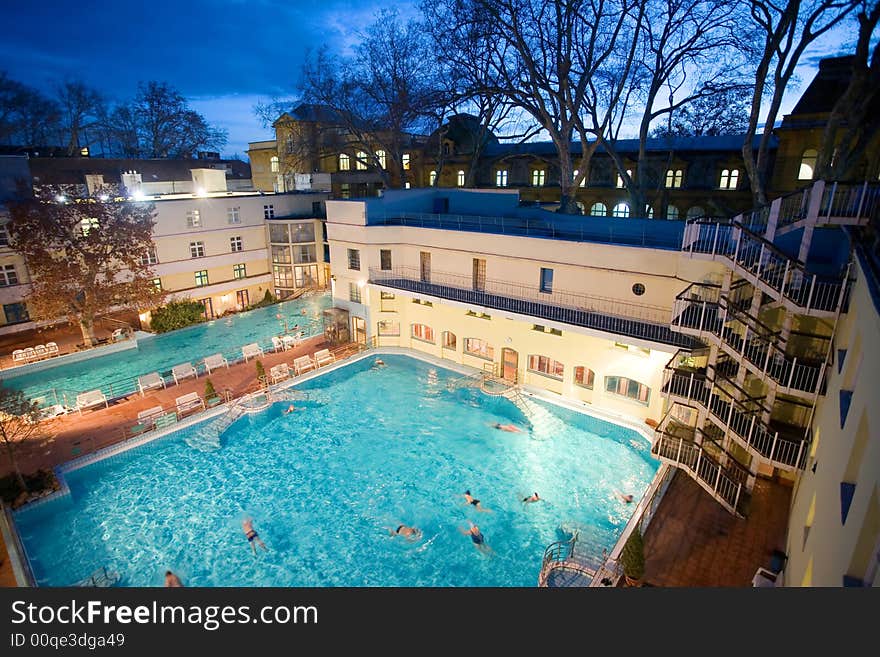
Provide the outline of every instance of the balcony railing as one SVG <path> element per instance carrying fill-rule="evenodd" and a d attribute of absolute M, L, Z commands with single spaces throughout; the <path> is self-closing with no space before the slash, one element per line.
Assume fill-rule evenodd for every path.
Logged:
<path fill-rule="evenodd" d="M 545 293 L 536 288 L 521 284 L 488 279 L 475 285 L 472 277 L 452 273 L 434 272 L 423 278 L 418 267 L 396 267 L 390 270 L 370 268 L 370 282 L 401 290 L 524 315 L 537 319 L 543 319 L 603 331 L 617 335 L 641 339 L 690 349 L 698 344 L 692 337 L 670 330 L 670 309 L 644 305 L 556 290 Z"/>

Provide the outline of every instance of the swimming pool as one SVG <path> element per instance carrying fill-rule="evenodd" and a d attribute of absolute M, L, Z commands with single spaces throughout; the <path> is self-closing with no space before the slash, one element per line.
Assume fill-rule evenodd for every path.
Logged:
<path fill-rule="evenodd" d="M 258 342 L 265 348 L 271 347 L 271 337 L 284 332 L 285 324 L 292 330 L 296 323 L 306 336 L 323 332 L 321 312 L 332 305 L 329 293 L 304 297 L 262 308 L 231 315 L 187 328 L 165 333 L 139 340 L 137 348 L 19 376 L 3 375 L 3 384 L 23 391 L 31 398 L 44 398 L 47 403 L 64 403 L 63 395 L 67 397 L 68 405 L 73 406 L 78 393 L 99 388 L 110 398 L 137 391 L 137 377 L 156 371 L 167 375 L 173 366 L 183 362 L 195 363 L 207 356 L 220 352 L 230 360 L 241 356 L 240 348 L 247 343 Z"/>
<path fill-rule="evenodd" d="M 541 427 L 521 433 L 498 431 L 491 425 L 511 423 L 527 429 L 528 421 L 510 401 L 469 388 L 449 389 L 448 383 L 461 375 L 403 355 L 382 355 L 386 367 L 373 369 L 373 357 L 358 361 L 298 385 L 310 398 L 295 402 L 297 411 L 284 413 L 290 403 L 276 404 L 262 413 L 242 417 L 223 434 L 218 450 L 195 449 L 198 425 L 66 474 L 71 494 L 16 513 L 16 523 L 39 585 L 69 586 L 103 566 L 122 575 L 122 586 L 161 586 L 166 568 L 174 571 L 190 586 L 535 586 L 544 547 L 578 528 L 581 542 L 595 555 L 612 548 L 636 505 L 617 501 L 614 489 L 641 496 L 658 468 L 647 441 L 634 431 L 542 402 Z M 269 549 L 254 556 L 240 526 L 246 515 Z M 493 552 L 485 555 L 461 531 L 470 519 L 479 526 Z M 413 542 L 389 534 L 402 523 L 421 528 L 422 538 Z M 464 502 L 466 488 L 490 511 L 480 512 Z M 536 490 L 544 500 L 526 505 L 521 500 Z"/>

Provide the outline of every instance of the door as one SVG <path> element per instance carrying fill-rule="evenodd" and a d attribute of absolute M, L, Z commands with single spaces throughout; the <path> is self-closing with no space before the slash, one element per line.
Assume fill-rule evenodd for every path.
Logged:
<path fill-rule="evenodd" d="M 486 273 L 486 259 L 473 258 L 473 264 L 472 285 L 474 291 L 482 292 L 485 291 Z"/>
<path fill-rule="evenodd" d="M 420 280 L 423 282 L 430 283 L 431 277 L 431 256 L 430 252 L 420 252 Z"/>
<path fill-rule="evenodd" d="M 517 382 L 518 361 L 518 352 L 509 348 L 503 348 L 502 353 L 502 377 L 506 380 L 515 383 Z"/>
<path fill-rule="evenodd" d="M 236 293 L 236 302 L 239 310 L 243 310 L 249 306 L 249 293 L 247 289 L 243 290 L 238 290 Z"/>
<path fill-rule="evenodd" d="M 197 300 L 203 305 L 206 320 L 214 319 L 214 316 L 211 297 Z"/>
<path fill-rule="evenodd" d="M 354 316 L 353 319 L 353 324 L 355 339 L 356 343 L 366 345 L 367 342 L 366 325 L 365 319 L 360 317 Z"/>

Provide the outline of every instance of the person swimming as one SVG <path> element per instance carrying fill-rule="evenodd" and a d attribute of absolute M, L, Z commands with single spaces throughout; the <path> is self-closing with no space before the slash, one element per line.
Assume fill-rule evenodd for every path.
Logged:
<path fill-rule="evenodd" d="M 293 405 L 295 404 L 291 404 L 285 411 L 285 414 L 288 414 L 294 411 L 299 410 Z"/>
<path fill-rule="evenodd" d="M 470 521 L 469 520 L 470 527 L 467 531 L 459 527 L 459 531 L 471 538 L 473 544 L 482 551 L 487 552 L 491 552 L 491 549 L 486 542 L 485 537 L 477 525 Z"/>
<path fill-rule="evenodd" d="M 523 431 L 512 424 L 506 424 L 494 423 L 493 428 L 507 432 L 520 433 Z"/>
<path fill-rule="evenodd" d="M 373 366 L 374 368 L 378 368 L 385 367 L 386 363 L 381 359 L 377 358 L 374 362 Z"/>
<path fill-rule="evenodd" d="M 252 548 L 254 555 L 256 555 L 256 546 L 255 541 L 265 550 L 269 550 L 264 543 L 259 537 L 258 533 L 253 529 L 253 522 L 250 518 L 246 518 L 242 523 L 243 530 L 248 541 Z"/>
<path fill-rule="evenodd" d="M 464 496 L 467 504 L 472 505 L 479 511 L 490 511 L 482 506 L 480 500 L 473 497 L 469 489 L 464 492 Z"/>
<path fill-rule="evenodd" d="M 165 574 L 165 587 L 184 587 L 183 583 L 177 575 L 172 572 L 173 571 L 168 570 Z"/>
<path fill-rule="evenodd" d="M 537 492 L 534 492 L 533 495 L 523 498 L 522 502 L 527 503 L 535 502 L 540 501 L 541 498 L 539 496 Z"/>
<path fill-rule="evenodd" d="M 390 535 L 402 536 L 412 540 L 416 539 L 421 535 L 421 531 L 417 528 L 401 524 L 393 531 L 389 529 Z"/>
<path fill-rule="evenodd" d="M 615 490 L 615 494 L 619 499 L 627 504 L 632 503 L 634 498 L 632 494 L 627 494 L 625 495 L 620 492 Z"/>

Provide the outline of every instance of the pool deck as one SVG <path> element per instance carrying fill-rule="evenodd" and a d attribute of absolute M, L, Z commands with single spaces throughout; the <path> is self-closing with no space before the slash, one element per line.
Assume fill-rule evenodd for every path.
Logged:
<path fill-rule="evenodd" d="M 647 585 L 665 587 L 749 587 L 758 566 L 769 567 L 774 550 L 784 549 L 792 488 L 788 485 L 767 479 L 758 479 L 754 487 L 749 516 L 744 519 L 735 517 L 725 510 L 689 477 L 679 471 L 671 482 L 645 534 L 645 581 Z"/>
<path fill-rule="evenodd" d="M 174 411 L 176 398 L 194 392 L 204 398 L 206 376 L 202 375 L 195 379 L 189 379 L 177 385 L 171 384 L 165 389 L 149 392 L 144 396 L 134 393 L 107 408 L 85 411 L 81 414 L 74 412 L 46 422 L 47 437 L 16 446 L 16 457 L 22 471 L 28 473 L 43 468 L 52 468 L 77 457 L 121 441 L 126 437 L 125 432 L 138 423 L 137 414 L 141 411 L 161 405 L 167 412 Z M 329 346 L 322 336 L 316 336 L 287 351 L 267 352 L 260 358 L 234 364 L 229 367 L 216 370 L 209 376 L 218 394 L 229 393 L 233 398 L 257 390 L 259 386 L 256 376 L 255 360 L 261 360 L 267 373 L 272 366 L 285 362 L 289 365 L 298 357 Z M 6 458 L 0 461 L 0 477 L 11 471 Z"/>

